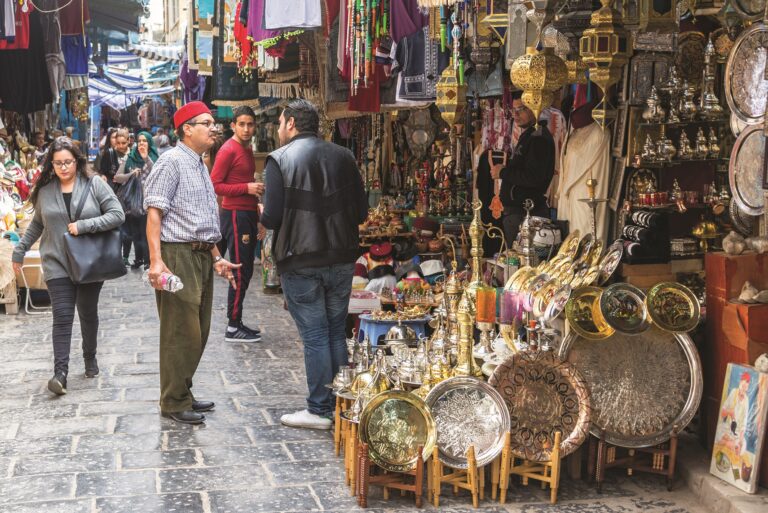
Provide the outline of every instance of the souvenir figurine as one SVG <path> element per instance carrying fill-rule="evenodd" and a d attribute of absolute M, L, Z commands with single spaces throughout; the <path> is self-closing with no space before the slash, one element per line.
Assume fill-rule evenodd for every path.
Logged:
<path fill-rule="evenodd" d="M 709 148 L 706 136 L 705 136 L 702 128 L 699 128 L 696 139 L 695 148 L 695 155 L 697 159 L 706 159 L 709 153 Z"/>
<path fill-rule="evenodd" d="M 720 148 L 717 135 L 714 128 L 710 128 L 709 135 L 709 157 L 714 159 L 720 157 Z"/>
<path fill-rule="evenodd" d="M 691 148 L 690 142 L 685 131 L 681 131 L 680 142 L 679 140 L 678 158 L 685 160 L 692 159 L 694 155 L 693 147 Z"/>

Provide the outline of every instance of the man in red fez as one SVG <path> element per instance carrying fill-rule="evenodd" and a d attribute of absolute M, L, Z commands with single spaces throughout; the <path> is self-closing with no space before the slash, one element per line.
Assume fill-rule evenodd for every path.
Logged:
<path fill-rule="evenodd" d="M 210 330 L 214 272 L 235 285 L 233 270 L 240 267 L 222 258 L 215 243 L 221 238 L 216 193 L 201 156 L 213 145 L 216 128 L 210 111 L 203 102 L 191 102 L 179 109 L 173 117 L 179 144 L 158 158 L 144 185 L 144 207 L 147 211 L 147 236 L 150 258 L 149 281 L 155 289 L 160 321 L 160 406 L 162 415 L 181 423 L 200 424 L 206 419 L 203 413 L 213 409 L 215 403 L 196 399 L 191 390 L 193 377 L 203 353 Z M 170 290 L 168 278 L 175 275 L 184 287 Z"/>

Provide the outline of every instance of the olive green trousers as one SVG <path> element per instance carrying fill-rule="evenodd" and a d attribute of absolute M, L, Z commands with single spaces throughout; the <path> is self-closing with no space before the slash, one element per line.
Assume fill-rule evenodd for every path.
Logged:
<path fill-rule="evenodd" d="M 163 412 L 177 412 L 190 410 L 194 399 L 191 391 L 193 378 L 204 351 L 210 331 L 213 291 L 213 269 L 211 251 L 193 251 L 191 244 L 162 242 L 161 247 L 161 255 L 166 266 L 182 280 L 183 289 L 174 293 L 163 291 L 156 291 L 156 298 L 160 322 L 160 407 Z"/>

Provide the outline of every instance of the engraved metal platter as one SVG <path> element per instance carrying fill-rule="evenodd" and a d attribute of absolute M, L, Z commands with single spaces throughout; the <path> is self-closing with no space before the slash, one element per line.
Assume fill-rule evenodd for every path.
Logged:
<path fill-rule="evenodd" d="M 590 418 L 590 397 L 586 382 L 574 366 L 560 359 L 551 351 L 523 351 L 514 354 L 496 368 L 488 383 L 502 395 L 510 413 L 511 452 L 514 456 L 537 462 L 550 461 L 556 432 L 561 431 L 560 451 L 562 458 L 575 451 L 588 437 Z"/>
<path fill-rule="evenodd" d="M 675 65 L 679 73 L 680 78 L 690 84 L 698 84 L 701 79 L 704 63 L 704 58 L 707 39 L 702 32 L 694 31 L 688 31 L 680 34 L 678 41 L 678 47 L 675 57 Z"/>
<path fill-rule="evenodd" d="M 649 289 L 646 299 L 646 303 L 649 315 L 654 324 L 663 330 L 675 333 L 683 333 L 691 331 L 697 326 L 700 319 L 700 304 L 693 292 L 686 286 L 673 282 L 661 282 Z"/>
<path fill-rule="evenodd" d="M 750 21 L 755 21 L 764 17 L 766 0 L 731 0 L 730 4 L 742 19 Z"/>
<path fill-rule="evenodd" d="M 604 339 L 613 334 L 614 330 L 606 325 L 597 325 L 593 316 L 593 306 L 598 300 L 602 292 L 602 288 L 586 286 L 578 288 L 573 291 L 569 300 L 565 307 L 566 317 L 571 328 L 580 335 L 587 339 L 597 340 Z"/>
<path fill-rule="evenodd" d="M 520 292 L 523 282 L 527 279 L 533 276 L 535 272 L 533 268 L 529 267 L 520 267 L 509 279 L 505 285 L 505 290 L 510 290 L 514 292 Z"/>
<path fill-rule="evenodd" d="M 755 217 L 743 213 L 736 202 L 732 197 L 729 204 L 729 215 L 734 229 L 741 234 L 745 236 L 751 235 L 753 228 Z"/>
<path fill-rule="evenodd" d="M 577 263 L 584 263 L 586 258 L 588 257 L 589 252 L 594 244 L 594 236 L 590 233 L 586 233 L 579 241 L 575 256 L 572 257 L 573 261 Z"/>
<path fill-rule="evenodd" d="M 422 454 L 425 459 L 431 454 L 436 442 L 436 428 L 434 420 L 424 401 L 412 393 L 401 391 L 388 391 L 375 395 L 365 407 L 360 417 L 359 440 L 368 444 L 371 461 L 385 470 L 396 472 L 412 471 L 416 466 L 419 456 L 418 448 L 423 447 Z"/>
<path fill-rule="evenodd" d="M 567 257 L 573 259 L 578 251 L 580 238 L 580 231 L 577 229 L 571 232 L 562 243 L 558 252 L 558 256 Z"/>
<path fill-rule="evenodd" d="M 597 280 L 597 284 L 601 286 L 607 282 L 619 266 L 623 255 L 624 249 L 623 243 L 621 240 L 617 240 L 609 247 L 606 253 L 602 258 L 598 266 L 599 271 Z"/>
<path fill-rule="evenodd" d="M 454 377 L 441 382 L 430 391 L 426 398 L 436 425 L 437 431 L 438 456 L 440 461 L 451 468 L 460 469 L 468 469 L 467 450 L 473 445 L 478 467 L 482 467 L 496 458 L 503 448 L 505 435 L 510 430 L 510 416 L 508 408 L 497 390 L 481 380 L 469 377 Z"/>
<path fill-rule="evenodd" d="M 749 126 L 746 122 L 742 121 L 736 114 L 732 113 L 730 115 L 730 128 L 734 136 L 737 137 L 745 129 Z"/>
<path fill-rule="evenodd" d="M 647 330 L 650 326 L 647 309 L 645 302 L 645 294 L 635 286 L 625 283 L 616 283 L 605 288 L 601 294 L 598 301 L 599 313 L 608 325 L 618 332 L 630 335 L 637 335 Z M 597 308 L 593 308 L 593 313 L 597 317 Z"/>
<path fill-rule="evenodd" d="M 579 371 L 590 386 L 592 405 L 591 433 L 611 444 L 629 448 L 650 447 L 667 441 L 674 429 L 678 432 L 685 428 L 694 416 L 702 397 L 703 379 L 700 359 L 692 339 L 686 334 L 672 334 L 654 326 L 636 337 L 618 333 L 599 341 L 585 339 L 574 331 L 564 338 L 559 349 L 559 356 L 571 362 Z"/>
<path fill-rule="evenodd" d="M 750 215 L 758 216 L 763 214 L 765 201 L 762 188 L 763 178 L 763 169 L 765 157 L 765 139 L 763 135 L 761 126 L 753 125 L 744 130 L 736 140 L 731 154 L 729 166 L 729 183 L 734 199 L 742 211 Z"/>
<path fill-rule="evenodd" d="M 728 57 L 725 74 L 725 94 L 730 111 L 743 121 L 750 125 L 762 123 L 768 96 L 768 82 L 764 75 L 766 60 L 766 46 L 768 46 L 768 28 L 759 22 L 743 32 L 737 39 Z"/>

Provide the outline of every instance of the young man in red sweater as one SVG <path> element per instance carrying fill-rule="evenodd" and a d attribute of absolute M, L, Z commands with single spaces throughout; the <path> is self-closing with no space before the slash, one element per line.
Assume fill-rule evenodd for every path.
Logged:
<path fill-rule="evenodd" d="M 243 265 L 235 271 L 236 287 L 229 286 L 227 314 L 229 320 L 225 336 L 225 341 L 236 342 L 261 342 L 260 330 L 249 328 L 242 323 L 243 300 L 253 274 L 255 254 L 259 232 L 258 204 L 259 198 L 264 192 L 264 184 L 254 182 L 255 164 L 250 143 L 255 130 L 255 114 L 249 106 L 242 106 L 234 109 L 231 127 L 235 135 L 225 142 L 217 153 L 211 174 L 211 178 L 216 193 L 223 197 L 220 219 L 222 238 L 226 241 L 229 259 L 234 263 Z"/>

